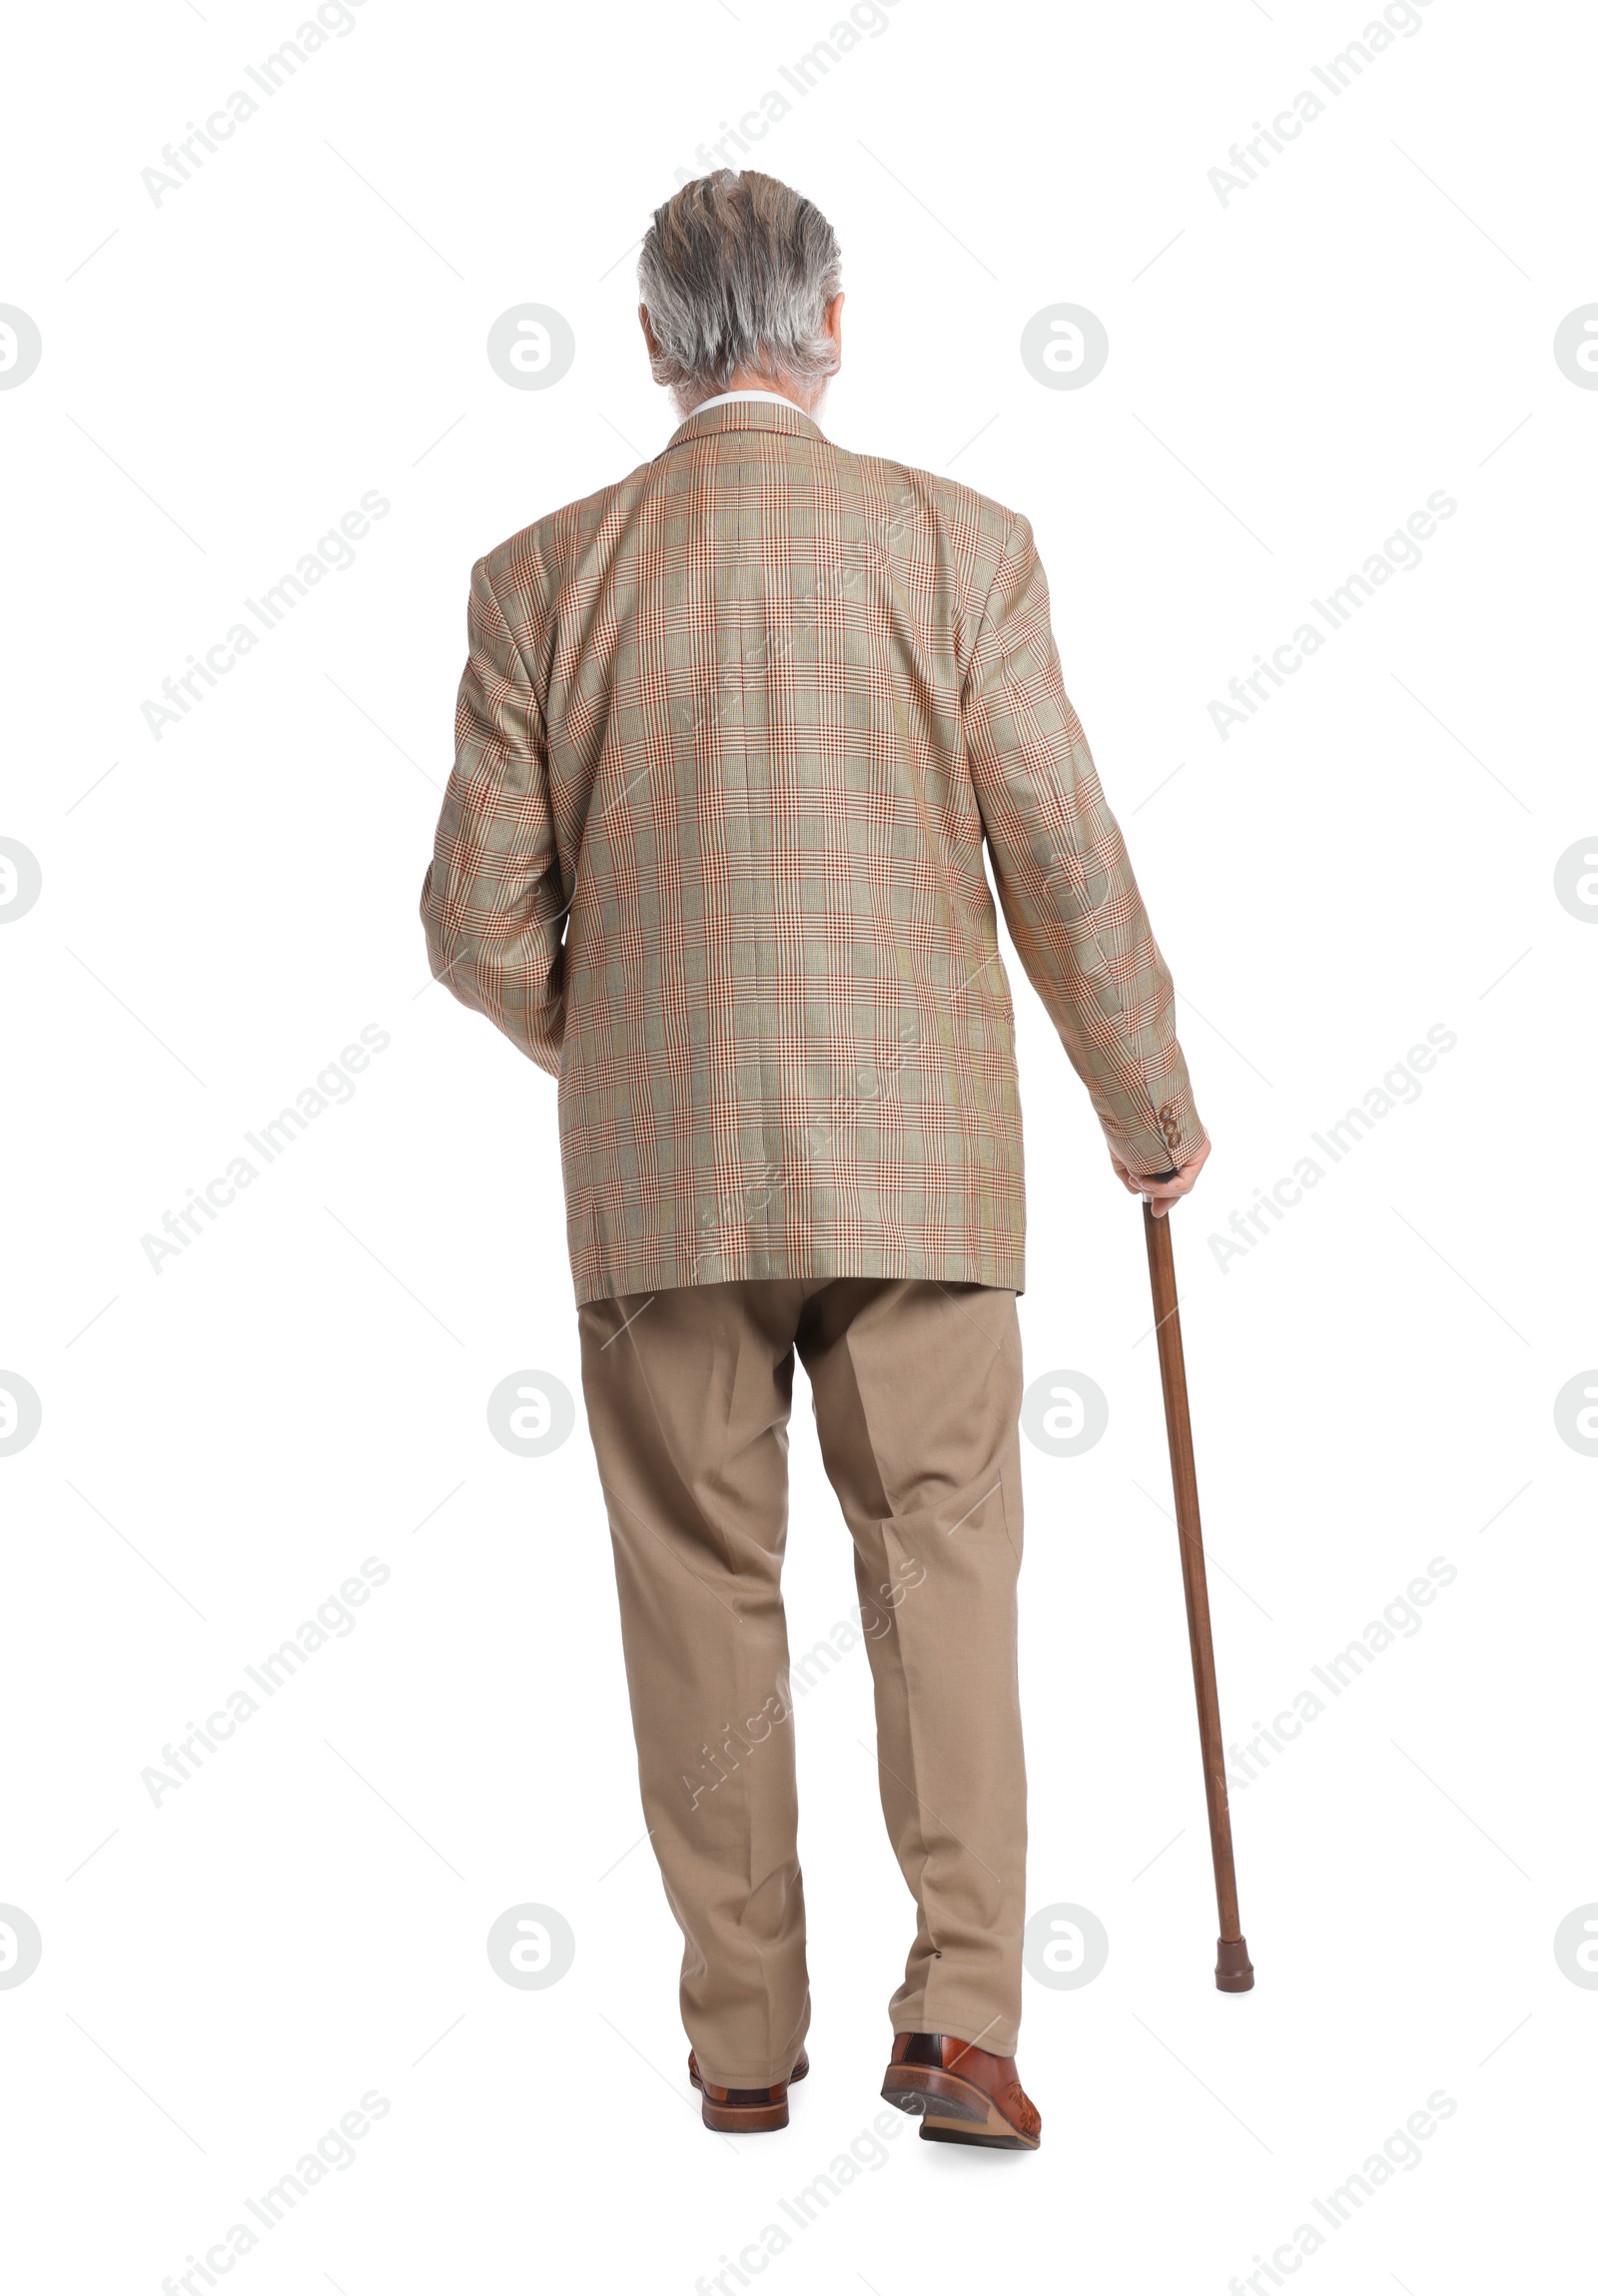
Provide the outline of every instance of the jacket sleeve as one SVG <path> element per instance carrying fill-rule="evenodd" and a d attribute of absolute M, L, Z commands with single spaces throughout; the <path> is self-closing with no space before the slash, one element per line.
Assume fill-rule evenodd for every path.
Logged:
<path fill-rule="evenodd" d="M 1112 1150 L 1135 1175 L 1152 1175 L 1188 1161 L 1205 1143 L 1175 1028 L 1173 981 L 1157 947 L 1116 821 L 1106 803 L 1082 728 L 1064 688 L 1050 621 L 1047 584 L 1027 518 L 1015 517 L 982 616 L 962 697 L 968 756 L 1010 936 L 1089 1094 Z"/>
<path fill-rule="evenodd" d="M 455 753 L 420 903 L 431 971 L 467 1007 L 483 1014 L 541 1069 L 558 1076 L 564 1021 L 562 937 L 566 911 L 550 804 L 542 703 L 481 561 L 473 568 L 468 616 L 469 656 L 459 685 L 455 717 Z"/>

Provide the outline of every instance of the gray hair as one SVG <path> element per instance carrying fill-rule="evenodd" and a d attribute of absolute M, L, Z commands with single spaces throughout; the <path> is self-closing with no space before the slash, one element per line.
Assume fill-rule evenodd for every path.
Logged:
<path fill-rule="evenodd" d="M 834 231 L 813 203 L 774 178 L 757 172 L 722 170 L 688 183 L 655 212 L 638 261 L 638 286 L 655 342 L 651 374 L 685 402 L 722 392 L 739 370 L 812 383 L 832 375 L 838 354 L 824 331 L 824 313 L 841 284 L 841 255 Z"/>

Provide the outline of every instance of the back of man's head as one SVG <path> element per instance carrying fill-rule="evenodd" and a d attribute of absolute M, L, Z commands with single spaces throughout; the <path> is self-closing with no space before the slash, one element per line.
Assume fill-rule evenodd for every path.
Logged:
<path fill-rule="evenodd" d="M 828 311 L 841 287 L 841 257 L 835 233 L 812 202 L 772 177 L 753 171 L 722 170 L 686 184 L 655 213 L 643 243 L 637 277 L 650 338 L 651 372 L 685 409 L 728 388 L 735 378 L 757 377 L 775 388 L 792 383 L 809 399 L 838 366 L 837 336 L 826 325 Z"/>

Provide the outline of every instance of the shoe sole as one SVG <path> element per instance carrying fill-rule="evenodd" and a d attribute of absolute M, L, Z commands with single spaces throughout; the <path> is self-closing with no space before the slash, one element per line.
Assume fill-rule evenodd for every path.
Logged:
<path fill-rule="evenodd" d="M 890 2066 L 881 2093 L 886 2102 L 921 2120 L 921 2138 L 930 2141 L 1029 2151 L 1040 2149 L 1040 2139 L 1025 2135 L 1011 2123 L 984 2090 L 960 2076 L 934 2067 L 907 2064 Z"/>
<path fill-rule="evenodd" d="M 696 2070 L 690 2072 L 690 2084 L 701 2092 L 703 2125 L 722 2133 L 757 2133 L 779 2130 L 789 2126 L 789 2109 L 786 2097 L 779 2103 L 754 2106 L 733 2106 L 716 2103 L 705 2091 L 702 2079 Z M 808 2074 L 809 2066 L 806 2060 L 791 2073 L 787 2084 L 789 2088 Z"/>

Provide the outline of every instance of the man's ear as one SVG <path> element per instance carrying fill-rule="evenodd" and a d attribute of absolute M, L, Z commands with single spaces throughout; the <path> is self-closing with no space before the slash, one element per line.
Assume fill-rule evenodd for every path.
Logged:
<path fill-rule="evenodd" d="M 835 354 L 835 373 L 841 362 L 841 325 L 844 294 L 841 290 L 827 306 L 824 317 L 824 331 L 832 342 Z"/>
<path fill-rule="evenodd" d="M 646 307 L 641 304 L 638 308 L 638 316 L 651 360 L 658 356 L 658 348 L 652 330 Z"/>

